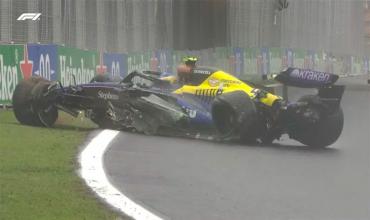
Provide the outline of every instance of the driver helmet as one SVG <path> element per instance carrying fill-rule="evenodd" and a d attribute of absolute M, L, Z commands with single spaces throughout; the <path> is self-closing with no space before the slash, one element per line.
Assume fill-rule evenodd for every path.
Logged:
<path fill-rule="evenodd" d="M 178 66 L 177 69 L 178 81 L 181 83 L 185 83 L 189 81 L 190 80 L 190 76 L 195 66 L 197 59 L 196 57 L 187 56 L 182 59 L 183 63 Z"/>
<path fill-rule="evenodd" d="M 188 56 L 183 58 L 183 62 L 184 64 L 193 68 L 194 68 L 197 61 L 198 60 L 197 57 Z"/>

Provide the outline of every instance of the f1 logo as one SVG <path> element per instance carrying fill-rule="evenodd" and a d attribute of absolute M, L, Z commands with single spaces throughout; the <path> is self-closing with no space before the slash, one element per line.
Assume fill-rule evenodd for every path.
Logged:
<path fill-rule="evenodd" d="M 33 21 L 38 20 L 41 15 L 41 13 L 24 13 L 20 15 L 17 19 L 18 21 L 33 20 Z"/>

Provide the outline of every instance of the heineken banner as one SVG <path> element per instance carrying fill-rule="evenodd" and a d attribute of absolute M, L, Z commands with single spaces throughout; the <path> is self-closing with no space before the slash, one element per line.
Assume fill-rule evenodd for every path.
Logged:
<path fill-rule="evenodd" d="M 135 70 L 149 70 L 150 68 L 150 58 L 152 53 L 148 52 L 144 52 L 146 53 L 130 53 L 127 55 L 127 59 L 128 73 L 129 73 Z"/>
<path fill-rule="evenodd" d="M 59 74 L 58 78 L 64 86 L 74 84 L 74 76 L 77 84 L 86 83 L 90 81 L 94 76 L 98 67 L 99 69 L 98 62 L 99 57 L 98 52 L 94 51 L 81 50 L 73 48 L 58 46 L 58 67 Z"/>
<path fill-rule="evenodd" d="M 113 78 L 119 76 L 124 78 L 127 74 L 127 56 L 126 54 L 114 53 L 105 53 L 100 55 L 99 63 L 97 68 L 97 72 L 98 74 L 107 73 Z"/>
<path fill-rule="evenodd" d="M 27 44 L 28 60 L 28 61 L 32 67 L 32 75 L 39 76 L 49 80 L 56 80 L 58 79 L 57 74 L 57 45 L 49 45 L 31 44 Z"/>
<path fill-rule="evenodd" d="M 24 55 L 24 45 L 0 45 L 0 104 L 10 104 L 13 94 L 14 90 L 16 86 L 24 77 L 28 79 L 31 75 L 31 71 L 27 73 L 28 66 L 24 64 L 29 64 L 27 59 L 27 55 Z M 24 72 L 21 71 L 21 64 L 23 68 Z"/>

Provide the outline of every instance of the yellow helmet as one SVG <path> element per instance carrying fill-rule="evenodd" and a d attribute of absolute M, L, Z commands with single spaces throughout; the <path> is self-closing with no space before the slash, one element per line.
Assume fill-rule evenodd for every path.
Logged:
<path fill-rule="evenodd" d="M 182 62 L 188 65 L 189 64 L 195 65 L 195 64 L 197 61 L 198 60 L 197 57 L 188 56 L 186 58 L 185 56 L 182 60 L 184 61 Z"/>

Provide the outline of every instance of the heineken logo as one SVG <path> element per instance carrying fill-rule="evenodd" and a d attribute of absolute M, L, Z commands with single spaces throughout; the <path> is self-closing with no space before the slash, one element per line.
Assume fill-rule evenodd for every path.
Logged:
<path fill-rule="evenodd" d="M 129 56 L 127 60 L 128 68 L 128 72 L 130 72 L 134 70 L 146 70 L 150 68 L 150 61 L 146 56 L 142 55 L 138 56 Z"/>
<path fill-rule="evenodd" d="M 64 86 L 74 84 L 74 78 L 73 80 L 74 76 L 77 84 L 87 83 L 88 82 L 94 77 L 95 73 L 94 69 L 88 69 L 85 65 L 85 60 L 82 58 L 80 59 L 78 64 L 74 66 L 72 57 L 69 57 L 61 55 L 60 57 L 59 55 L 60 75 L 61 81 Z"/>
<path fill-rule="evenodd" d="M 0 54 L 0 100 L 11 100 L 13 95 L 14 90 L 16 86 L 18 83 L 18 75 L 17 66 L 15 65 L 5 65 L 4 63 L 4 59 L 3 54 Z"/>

